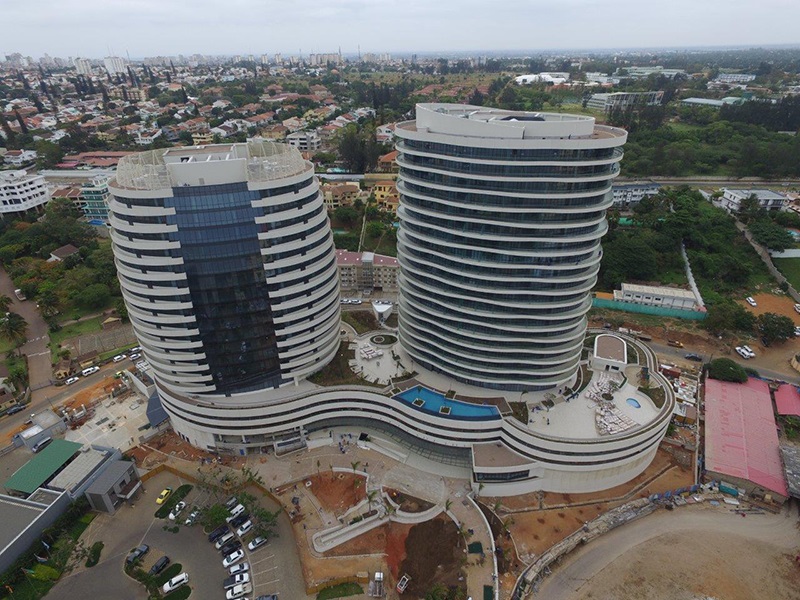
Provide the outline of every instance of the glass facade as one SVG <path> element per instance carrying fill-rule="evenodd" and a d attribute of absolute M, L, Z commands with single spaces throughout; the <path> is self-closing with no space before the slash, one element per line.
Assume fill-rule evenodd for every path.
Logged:
<path fill-rule="evenodd" d="M 255 218 L 262 212 L 252 207 L 252 201 L 259 197 L 257 192 L 248 191 L 245 183 L 212 186 L 174 188 L 174 197 L 165 199 L 165 207 L 175 209 L 175 215 L 166 216 L 167 223 L 177 225 L 177 232 L 169 234 L 170 241 L 180 241 L 184 267 L 207 362 L 216 389 L 222 393 L 238 392 L 265 387 L 275 387 L 281 383 L 281 373 L 269 295 L 260 249 Z"/>

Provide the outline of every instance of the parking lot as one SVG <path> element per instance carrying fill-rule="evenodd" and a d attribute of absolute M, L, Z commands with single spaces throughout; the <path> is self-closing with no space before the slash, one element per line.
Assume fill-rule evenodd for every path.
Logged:
<path fill-rule="evenodd" d="M 189 576 L 189 584 L 193 589 L 191 598 L 205 600 L 225 597 L 222 582 L 228 575 L 222 564 L 222 556 L 208 540 L 200 524 L 188 528 L 182 525 L 192 506 L 208 506 L 216 500 L 195 486 L 186 498 L 187 508 L 178 520 L 181 524 L 176 534 L 166 528 L 174 522 L 153 517 L 157 507 L 155 499 L 164 487 L 176 488 L 186 482 L 165 471 L 146 482 L 144 494 L 133 507 L 122 505 L 114 516 L 98 515 L 81 539 L 87 548 L 99 540 L 105 544 L 99 565 L 89 569 L 82 566 L 58 583 L 47 597 L 59 600 L 72 600 L 79 597 L 98 598 L 115 598 L 121 600 L 145 600 L 147 596 L 145 588 L 125 575 L 123 569 L 125 559 L 131 549 L 145 543 L 151 548 L 140 564 L 146 570 L 165 553 L 173 563 L 180 562 Z M 245 547 L 245 561 L 249 563 L 253 591 L 248 598 L 277 593 L 281 599 L 307 599 L 298 555 L 288 520 L 283 514 L 276 529 L 280 537 L 251 552 Z M 277 510 L 271 501 L 265 498 L 264 507 L 270 510 Z"/>

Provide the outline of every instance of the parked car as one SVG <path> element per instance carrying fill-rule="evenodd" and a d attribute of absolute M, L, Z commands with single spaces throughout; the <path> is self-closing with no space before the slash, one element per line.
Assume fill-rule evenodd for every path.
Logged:
<path fill-rule="evenodd" d="M 677 340 L 669 340 L 668 339 L 667 344 L 672 347 L 683 348 L 683 343 Z"/>
<path fill-rule="evenodd" d="M 65 385 L 69 386 L 79 381 L 79 377 L 75 376 L 71 377 L 70 377 L 65 380 Z"/>
<path fill-rule="evenodd" d="M 239 538 L 243 536 L 251 530 L 253 526 L 253 522 L 251 520 L 247 520 L 236 530 L 236 534 Z"/>
<path fill-rule="evenodd" d="M 235 496 L 230 497 L 225 503 L 225 507 L 230 511 L 236 506 L 239 504 L 238 498 Z"/>
<path fill-rule="evenodd" d="M 257 597 L 256 600 L 278 600 L 278 595 L 276 594 L 268 594 L 266 595 L 262 595 Z"/>
<path fill-rule="evenodd" d="M 248 543 L 248 550 L 253 551 L 267 543 L 268 539 L 262 536 L 258 536 Z"/>
<path fill-rule="evenodd" d="M 221 555 L 227 555 L 236 550 L 240 549 L 242 546 L 242 542 L 239 540 L 232 540 L 227 543 L 220 548 Z"/>
<path fill-rule="evenodd" d="M 251 582 L 249 573 L 243 572 L 226 578 L 223 582 L 223 588 L 227 590 L 237 585 Z"/>
<path fill-rule="evenodd" d="M 235 575 L 239 573 L 243 573 L 249 571 L 250 567 L 248 562 L 242 562 L 230 567 L 229 572 L 230 575 Z"/>
<path fill-rule="evenodd" d="M 131 361 L 134 361 L 139 359 L 142 355 L 139 353 L 134 353 L 129 356 L 129 357 Z"/>
<path fill-rule="evenodd" d="M 250 514 L 245 512 L 241 514 L 232 520 L 231 519 L 230 525 L 233 527 L 239 527 L 250 518 Z"/>
<path fill-rule="evenodd" d="M 757 307 L 757 303 L 753 297 L 749 297 L 749 296 L 745 299 L 748 304 L 753 307 Z"/>
<path fill-rule="evenodd" d="M 185 521 L 185 526 L 192 526 L 200 515 L 202 510 L 195 508 L 188 517 Z"/>
<path fill-rule="evenodd" d="M 794 330 L 795 336 L 800 336 L 800 327 L 798 327 L 796 326 Z M 10 411 L 6 414 L 12 414 Z"/>
<path fill-rule="evenodd" d="M 177 519 L 181 512 L 185 509 L 186 505 L 186 501 L 179 501 L 173 508 L 171 512 L 169 513 L 168 518 L 173 521 Z"/>
<path fill-rule="evenodd" d="M 169 557 L 165 555 L 158 559 L 149 570 L 149 575 L 153 576 L 157 575 L 163 571 L 170 562 Z"/>
<path fill-rule="evenodd" d="M 800 304 L 796 303 L 795 302 L 794 307 L 795 312 L 800 313 Z"/>
<path fill-rule="evenodd" d="M 163 504 L 170 495 L 172 492 L 172 488 L 168 487 L 161 492 L 156 501 L 156 503 L 160 505 Z"/>
<path fill-rule="evenodd" d="M 697 362 L 702 362 L 703 360 L 702 356 L 699 355 L 695 353 L 689 353 L 685 355 L 686 359 Z"/>
<path fill-rule="evenodd" d="M 123 354 L 121 354 L 113 357 L 113 362 L 117 363 L 123 361 L 126 357 L 127 359 L 127 355 Z"/>
<path fill-rule="evenodd" d="M 215 542 L 224 535 L 230 531 L 227 525 L 221 525 L 209 534 L 208 535 L 208 542 Z"/>
<path fill-rule="evenodd" d="M 101 369 L 100 368 L 96 366 L 92 366 L 85 369 L 81 372 L 82 376 L 86 377 L 99 371 Z"/>
<path fill-rule="evenodd" d="M 229 542 L 234 539 L 234 532 L 229 531 L 215 541 L 215 548 L 219 550 L 225 546 Z"/>
<path fill-rule="evenodd" d="M 33 453 L 37 453 L 49 445 L 53 441 L 53 437 L 48 436 L 42 439 L 41 439 L 34 444 L 31 449 Z"/>
<path fill-rule="evenodd" d="M 6 412 L 7 415 L 11 415 L 16 414 L 24 410 L 25 408 L 26 407 L 20 405 L 16 405 L 8 409 Z"/>
<path fill-rule="evenodd" d="M 230 516 L 226 518 L 226 522 L 231 523 L 235 518 L 244 513 L 245 507 L 241 504 L 237 504 L 230 512 Z"/>
<path fill-rule="evenodd" d="M 140 352 L 141 351 L 141 347 L 140 346 L 137 346 L 130 348 L 129 352 L 132 353 Z"/>
<path fill-rule="evenodd" d="M 743 345 L 742 347 L 745 351 L 745 352 L 749 353 L 751 358 L 756 356 L 755 352 L 748 346 L 747 345 Z"/>
<path fill-rule="evenodd" d="M 244 583 L 235 586 L 227 591 L 226 596 L 226 600 L 235 600 L 239 598 L 252 591 L 252 586 L 248 583 Z"/>
<path fill-rule="evenodd" d="M 174 577 L 164 584 L 162 589 L 164 594 L 171 592 L 185 584 L 188 583 L 189 579 L 188 573 L 184 572 Z"/>
<path fill-rule="evenodd" d="M 745 359 L 749 359 L 755 356 L 755 354 L 750 351 L 744 349 L 746 348 L 742 347 L 736 347 L 735 350 L 741 357 Z"/>
<path fill-rule="evenodd" d="M 142 544 L 131 551 L 131 552 L 126 559 L 126 563 L 130 565 L 134 563 L 146 554 L 149 550 L 149 546 L 146 544 Z"/>
<path fill-rule="evenodd" d="M 222 561 L 223 567 L 227 568 L 231 566 L 241 560 L 245 556 L 245 552 L 241 548 L 226 556 Z"/>

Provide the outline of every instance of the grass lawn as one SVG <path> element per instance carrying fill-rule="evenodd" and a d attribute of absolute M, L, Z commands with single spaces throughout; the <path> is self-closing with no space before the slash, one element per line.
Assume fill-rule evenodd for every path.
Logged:
<path fill-rule="evenodd" d="M 98 316 L 84 321 L 67 323 L 63 325 L 61 329 L 55 332 L 50 333 L 51 343 L 55 345 L 62 343 L 64 340 L 86 334 L 101 331 L 101 323 L 104 318 L 102 316 Z"/>
<path fill-rule="evenodd" d="M 364 593 L 362 587 L 356 583 L 343 583 L 325 588 L 320 591 L 317 596 L 317 600 L 327 600 L 362 594 Z"/>
<path fill-rule="evenodd" d="M 313 383 L 324 386 L 343 385 L 364 385 L 368 386 L 381 387 L 363 379 L 353 372 L 348 362 L 354 358 L 354 351 L 348 348 L 348 342 L 342 341 L 335 357 L 321 370 L 311 376 L 309 380 Z"/>
<path fill-rule="evenodd" d="M 800 258 L 773 258 L 773 262 L 778 269 L 786 278 L 789 282 L 796 290 L 800 290 Z"/>

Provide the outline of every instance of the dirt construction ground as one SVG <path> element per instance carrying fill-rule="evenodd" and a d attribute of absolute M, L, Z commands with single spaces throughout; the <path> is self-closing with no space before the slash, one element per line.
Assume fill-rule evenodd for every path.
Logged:
<path fill-rule="evenodd" d="M 779 514 L 753 514 L 743 517 L 724 506 L 715 507 L 705 504 L 668 511 L 661 511 L 622 526 L 577 549 L 561 561 L 542 582 L 536 596 L 550 600 L 746 600 L 754 599 L 800 600 L 800 566 L 794 560 L 800 548 L 797 506 L 792 506 Z"/>
<path fill-rule="evenodd" d="M 594 577 L 584 593 L 576 597 L 581 600 L 695 600 L 708 597 L 718 600 L 748 600 L 756 598 L 783 600 L 800 598 L 800 567 L 796 565 L 793 556 L 767 543 L 752 540 L 733 534 L 705 531 L 691 538 L 681 533 L 666 534 L 640 545 L 619 558 Z"/>

